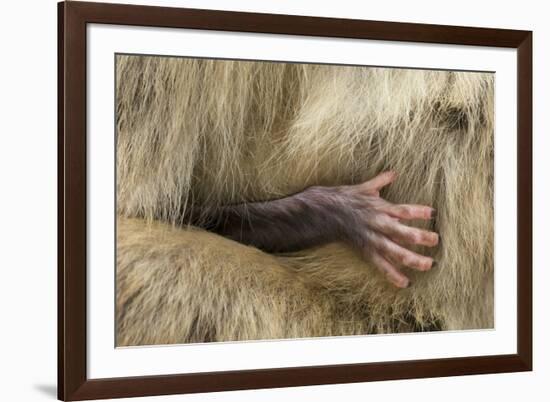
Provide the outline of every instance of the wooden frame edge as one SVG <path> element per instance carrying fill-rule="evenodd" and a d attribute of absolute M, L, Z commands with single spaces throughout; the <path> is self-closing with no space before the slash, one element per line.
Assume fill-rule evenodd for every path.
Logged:
<path fill-rule="evenodd" d="M 464 358 L 421 360 L 416 361 L 322 366 L 206 373 L 100 379 L 89 380 L 83 383 L 80 388 L 70 395 L 70 400 L 82 400 L 178 394 L 185 393 L 217 392 L 238 390 L 278 388 L 311 385 L 322 385 L 421 378 L 425 378 L 529 371 L 530 369 L 519 355 L 503 355 Z M 389 370 L 393 371 L 391 377 L 386 374 Z M 209 381 L 215 377 L 215 381 Z"/>
<path fill-rule="evenodd" d="M 372 21 L 220 11 L 80 2 L 58 2 L 58 399 L 63 400 L 76 400 L 266 388 L 479 374 L 530 371 L 533 365 L 532 350 L 532 31 L 525 31 Z M 518 349 L 518 354 L 509 355 L 304 367 L 103 379 L 86 379 L 86 135 L 86 76 L 86 23 L 95 23 L 173 27 L 182 27 L 182 20 L 186 28 L 355 38 L 517 48 L 518 55 Z"/>
<path fill-rule="evenodd" d="M 58 157 L 59 184 L 58 191 L 58 252 L 60 257 L 58 264 L 58 360 L 60 364 L 58 375 L 58 395 L 60 399 L 70 400 L 78 389 L 87 381 L 86 370 L 86 199 L 86 78 L 85 21 L 80 14 L 80 3 L 65 2 L 58 3 L 59 45 L 58 70 L 58 103 L 60 107 L 58 119 L 58 149 L 60 153 Z"/>
<path fill-rule="evenodd" d="M 517 48 L 517 116 L 518 120 L 517 135 L 518 190 L 517 195 L 517 226 L 518 230 L 517 249 L 517 274 L 518 280 L 517 287 L 518 309 L 517 313 L 518 321 L 518 354 L 525 363 L 529 370 L 532 370 L 533 362 L 532 329 L 533 325 L 532 308 L 532 221 L 532 92 L 533 83 L 532 70 L 532 31 L 525 34 Z"/>
<path fill-rule="evenodd" d="M 63 146 L 64 142 L 64 62 L 64 3 L 58 3 L 57 16 L 58 20 L 57 69 L 58 90 L 57 99 L 58 116 L 57 117 L 58 140 L 57 149 L 57 188 L 58 192 L 57 219 L 57 259 L 58 263 L 57 282 L 57 292 L 58 296 L 57 307 L 57 333 L 58 337 L 57 354 L 57 393 L 58 399 L 63 400 L 65 395 L 64 385 L 65 383 L 65 369 L 64 358 L 65 354 L 64 345 L 64 269 L 64 224 L 63 220 L 64 214 L 64 150 Z"/>

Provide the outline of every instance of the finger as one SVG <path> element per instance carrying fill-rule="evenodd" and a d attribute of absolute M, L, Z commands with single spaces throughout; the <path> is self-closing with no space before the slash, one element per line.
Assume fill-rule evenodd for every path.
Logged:
<path fill-rule="evenodd" d="M 390 282 L 395 286 L 399 288 L 407 288 L 410 284 L 409 279 L 404 275 L 395 267 L 387 260 L 378 253 L 375 252 L 370 255 L 370 258 L 374 265 L 385 275 L 386 279 Z"/>
<path fill-rule="evenodd" d="M 396 179 L 397 175 L 394 171 L 388 171 L 379 174 L 372 179 L 367 181 L 360 185 L 364 191 L 372 193 L 373 192 L 378 192 L 383 187 L 390 184 Z"/>
<path fill-rule="evenodd" d="M 383 207 L 381 210 L 391 216 L 397 218 L 405 220 L 420 219 L 427 220 L 432 219 L 435 215 L 435 209 L 430 207 L 421 205 L 407 204 L 394 205 L 388 203 L 388 205 Z"/>
<path fill-rule="evenodd" d="M 389 239 L 379 235 L 371 237 L 371 242 L 376 249 L 388 260 L 420 271 L 427 271 L 431 269 L 434 264 L 434 259 L 418 254 L 399 245 Z"/>
<path fill-rule="evenodd" d="M 389 236 L 396 239 L 400 242 L 405 244 L 425 246 L 430 247 L 436 247 L 439 243 L 439 236 L 437 233 L 424 230 L 408 226 L 402 224 L 398 224 L 391 234 Z"/>
<path fill-rule="evenodd" d="M 372 228 L 397 241 L 400 243 L 405 244 L 419 245 L 431 247 L 438 245 L 439 241 L 439 236 L 437 233 L 424 230 L 402 224 L 391 217 L 387 216 L 381 216 L 371 221 Z"/>

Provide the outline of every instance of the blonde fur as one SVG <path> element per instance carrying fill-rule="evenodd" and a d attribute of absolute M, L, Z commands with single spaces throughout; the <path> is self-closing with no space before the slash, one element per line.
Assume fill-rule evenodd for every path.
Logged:
<path fill-rule="evenodd" d="M 460 72 L 134 56 L 117 56 L 117 204 L 119 217 L 117 239 L 117 344 L 126 345 L 300 337 L 443 329 L 489 328 L 493 326 L 493 74 Z M 427 273 L 407 272 L 414 285 L 405 291 L 392 288 L 376 269 L 345 244 L 332 244 L 287 255 L 269 255 L 185 224 L 182 212 L 196 204 L 205 210 L 236 202 L 272 199 L 300 191 L 312 185 L 336 185 L 362 182 L 389 168 L 398 172 L 399 180 L 381 193 L 392 202 L 426 204 L 437 208 L 437 218 L 431 228 L 441 234 L 442 244 L 436 249 L 416 249 L 437 259 L 438 267 Z"/>

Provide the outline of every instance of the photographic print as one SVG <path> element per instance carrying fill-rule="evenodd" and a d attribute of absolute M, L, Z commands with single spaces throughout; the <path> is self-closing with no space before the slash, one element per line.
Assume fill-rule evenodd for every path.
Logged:
<path fill-rule="evenodd" d="M 494 328 L 493 183 L 494 73 L 400 68 L 117 54 L 115 58 L 116 82 L 116 346 L 133 346 L 246 341 L 422 332 L 490 329 Z"/>
<path fill-rule="evenodd" d="M 58 3 L 58 398 L 64 400 L 98 399 L 512 372 L 532 371 L 532 32 L 518 30 L 70 1 Z"/>

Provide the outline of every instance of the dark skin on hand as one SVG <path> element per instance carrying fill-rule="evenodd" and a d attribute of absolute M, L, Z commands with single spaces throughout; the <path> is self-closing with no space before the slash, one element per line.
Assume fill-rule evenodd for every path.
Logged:
<path fill-rule="evenodd" d="M 308 188 L 301 192 L 281 199 L 268 201 L 247 203 L 222 207 L 210 219 L 206 228 L 241 243 L 254 246 L 268 252 L 284 252 L 295 251 L 335 241 L 343 241 L 357 248 L 365 259 L 373 263 L 389 282 L 399 288 L 407 288 L 411 282 L 402 271 L 403 267 L 420 271 L 428 271 L 436 264 L 432 258 L 411 251 L 408 247 L 412 245 L 435 247 L 440 241 L 437 233 L 409 226 L 402 222 L 412 220 L 428 220 L 434 218 L 435 210 L 429 206 L 409 204 L 393 204 L 380 197 L 380 190 L 395 181 L 398 175 L 394 172 L 389 171 L 381 173 L 372 179 L 360 184 L 330 187 L 318 186 Z"/>
<path fill-rule="evenodd" d="M 426 220 L 432 219 L 435 215 L 435 210 L 428 206 L 409 204 L 393 204 L 380 197 L 380 190 L 394 181 L 397 176 L 394 172 L 385 172 L 368 181 L 358 185 L 347 186 L 343 191 L 349 193 L 348 198 L 350 204 L 362 211 L 356 215 L 361 219 L 358 225 L 362 233 L 352 237 L 353 242 L 362 252 L 364 258 L 371 261 L 385 276 L 391 283 L 400 288 L 405 288 L 410 285 L 410 281 L 401 271 L 398 267 L 401 266 L 410 268 L 420 271 L 428 271 L 435 265 L 435 261 L 431 258 L 416 253 L 408 249 L 407 245 L 418 245 L 432 247 L 438 246 L 439 238 L 437 233 L 408 226 L 401 222 L 415 219 Z"/>

